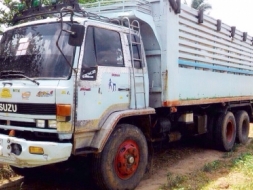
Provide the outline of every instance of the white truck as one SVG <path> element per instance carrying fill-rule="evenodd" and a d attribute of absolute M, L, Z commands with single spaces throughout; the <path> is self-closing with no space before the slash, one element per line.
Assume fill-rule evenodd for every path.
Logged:
<path fill-rule="evenodd" d="M 206 135 L 206 141 L 213 143 L 219 150 L 230 151 L 236 142 L 245 144 L 248 140 L 249 124 L 252 117 L 253 85 L 253 38 L 240 31 L 206 15 L 201 11 L 194 10 L 180 3 L 180 0 L 115 0 L 99 2 L 80 6 L 72 0 L 50 6 L 42 6 L 33 2 L 30 9 L 22 11 L 12 19 L 15 25 L 4 32 L 0 46 L 0 163 L 9 164 L 18 174 L 27 175 L 39 166 L 62 162 L 74 157 L 92 154 L 93 160 L 93 176 L 101 189 L 134 189 L 139 183 L 152 159 L 152 143 L 158 141 L 175 141 L 186 135 Z"/>

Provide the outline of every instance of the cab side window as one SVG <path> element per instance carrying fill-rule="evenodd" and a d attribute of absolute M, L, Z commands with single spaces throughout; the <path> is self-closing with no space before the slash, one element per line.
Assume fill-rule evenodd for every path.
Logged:
<path fill-rule="evenodd" d="M 84 51 L 84 55 L 83 60 L 82 67 L 85 68 L 95 67 L 97 65 L 96 60 L 95 48 L 94 44 L 93 33 L 93 29 L 94 31 L 93 27 L 88 27 L 87 29 L 85 43 Z"/>
<path fill-rule="evenodd" d="M 104 66 L 123 67 L 124 65 L 123 58 L 123 54 L 121 42 L 120 35 L 118 32 L 101 28 L 89 26 L 87 29 L 86 39 L 84 51 L 83 66 L 83 68 L 99 66 Z"/>

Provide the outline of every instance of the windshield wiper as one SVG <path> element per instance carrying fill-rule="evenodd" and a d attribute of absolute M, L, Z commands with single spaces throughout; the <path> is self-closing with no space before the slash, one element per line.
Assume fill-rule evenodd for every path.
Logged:
<path fill-rule="evenodd" d="M 16 77 L 22 77 L 27 79 L 33 82 L 38 85 L 40 85 L 38 84 L 40 83 L 35 80 L 26 76 L 24 73 L 25 72 L 20 71 L 10 70 L 8 71 L 4 71 L 0 72 L 0 78 Z"/>

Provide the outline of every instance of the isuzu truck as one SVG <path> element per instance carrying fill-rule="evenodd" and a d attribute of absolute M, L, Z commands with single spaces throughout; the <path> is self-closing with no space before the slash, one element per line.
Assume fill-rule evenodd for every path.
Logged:
<path fill-rule="evenodd" d="M 230 151 L 236 142 L 244 144 L 248 141 L 249 125 L 252 115 L 253 91 L 253 38 L 244 31 L 239 31 L 235 26 L 231 26 L 182 4 L 179 0 L 112 0 L 80 5 L 74 0 L 60 2 L 52 1 L 52 5 L 42 6 L 40 2 L 35 0 L 31 5 L 19 4 L 20 12 L 13 17 L 13 26 L 7 28 L 2 37 L 0 44 L 0 162 L 11 166 L 17 174 L 28 175 L 37 167 L 62 162 L 74 157 L 89 155 L 92 157 L 92 175 L 100 188 L 113 190 L 134 189 L 138 184 L 152 162 L 152 143 L 159 141 L 178 141 L 182 136 L 197 135 L 205 135 L 207 142 L 224 151 Z"/>

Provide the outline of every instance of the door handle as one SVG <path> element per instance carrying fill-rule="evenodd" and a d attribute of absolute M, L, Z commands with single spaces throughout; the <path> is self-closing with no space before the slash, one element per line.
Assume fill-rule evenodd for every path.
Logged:
<path fill-rule="evenodd" d="M 118 88 L 118 91 L 130 91 L 130 89 L 128 88 Z"/>

